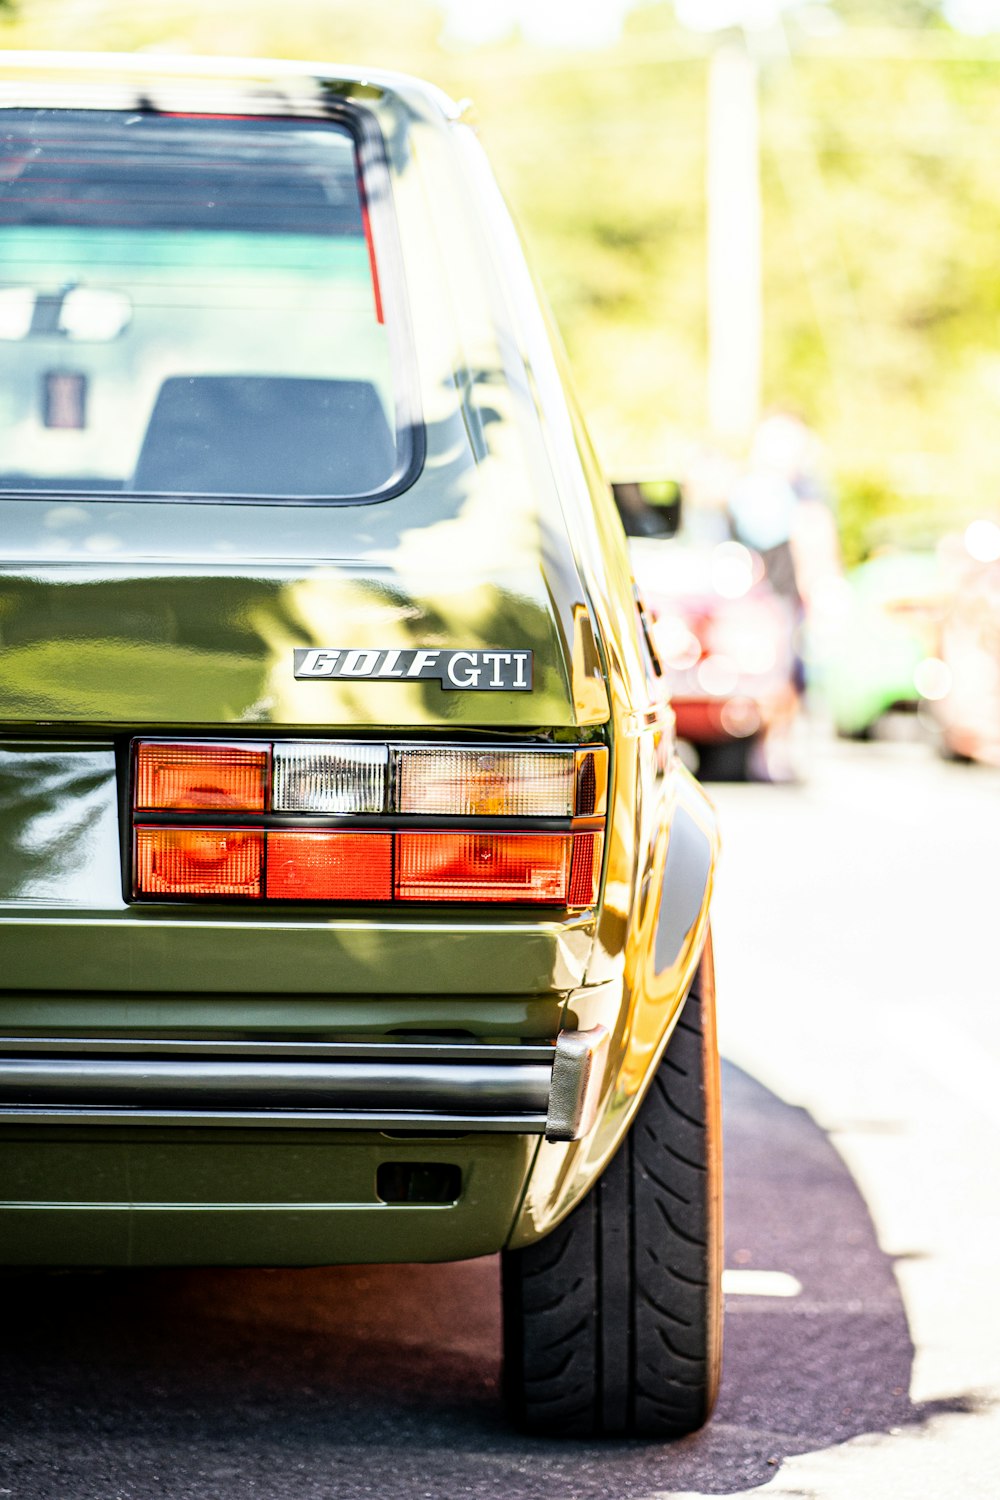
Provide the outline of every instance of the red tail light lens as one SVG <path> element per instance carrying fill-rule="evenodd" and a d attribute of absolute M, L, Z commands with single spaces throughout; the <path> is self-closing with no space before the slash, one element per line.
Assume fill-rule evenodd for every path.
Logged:
<path fill-rule="evenodd" d="M 398 899 L 443 901 L 540 902 L 565 904 L 569 880 L 571 836 L 563 834 L 527 834 L 440 832 L 398 833 L 395 892 Z"/>
<path fill-rule="evenodd" d="M 392 834 L 375 832 L 306 831 L 269 831 L 267 835 L 266 896 L 273 899 L 382 901 L 392 899 Z"/>
<path fill-rule="evenodd" d="M 134 741 L 132 894 L 135 899 L 230 898 L 328 902 L 520 903 L 584 909 L 597 901 L 607 806 L 609 758 L 607 747 L 429 745 L 321 740 L 215 742 Z"/>
<path fill-rule="evenodd" d="M 208 896 L 261 898 L 264 834 L 259 830 L 176 827 L 168 828 L 136 827 L 135 880 L 136 894 L 166 896 Z"/>
<path fill-rule="evenodd" d="M 575 834 L 573 841 L 573 851 L 569 887 L 566 904 L 573 908 L 583 908 L 595 904 L 599 887 L 603 841 L 602 835 L 598 833 Z"/>
<path fill-rule="evenodd" d="M 251 747 L 146 742 L 139 745 L 135 770 L 135 807 L 139 810 L 211 809 L 237 811 L 262 811 L 265 807 L 270 752 L 267 746 Z"/>

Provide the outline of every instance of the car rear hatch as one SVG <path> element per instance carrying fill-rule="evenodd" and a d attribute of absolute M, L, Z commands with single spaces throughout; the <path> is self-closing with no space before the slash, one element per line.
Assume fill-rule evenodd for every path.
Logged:
<path fill-rule="evenodd" d="M 263 872 L 257 891 L 144 886 L 135 878 L 140 823 L 151 824 L 173 859 L 170 807 L 136 808 L 133 771 L 138 740 L 276 745 L 313 739 L 380 746 L 394 758 L 409 744 L 553 751 L 600 742 L 608 715 L 597 642 L 524 374 L 516 378 L 494 308 L 466 267 L 462 310 L 446 295 L 448 276 L 425 239 L 433 216 L 410 175 L 393 178 L 375 115 L 393 107 L 399 147 L 408 124 L 402 105 L 323 102 L 321 118 L 272 118 L 248 95 L 248 115 L 151 110 L 144 91 L 133 109 L 7 110 L 5 140 L 8 217 L 0 331 L 16 363 L 0 487 L 0 642 L 0 885 L 10 1026 L 239 1030 L 274 1022 L 276 997 L 295 997 L 279 1014 L 290 1029 L 407 1025 L 390 1005 L 374 1023 L 363 996 L 407 996 L 409 1025 L 447 1024 L 454 996 L 501 995 L 512 1003 L 484 1026 L 551 1036 L 551 1006 L 525 1020 L 528 996 L 555 1003 L 583 978 L 593 922 L 586 902 L 568 902 L 570 878 L 538 903 L 504 893 L 490 905 L 339 893 L 320 901 L 294 884 L 274 900 Z M 277 845 L 279 811 L 269 804 L 240 825 L 248 847 Z M 514 833 L 576 837 L 576 812 L 570 808 L 548 829 L 499 809 Z M 396 840 L 398 819 L 389 782 L 371 834 Z M 177 842 L 194 837 L 191 809 L 181 809 Z"/>
<path fill-rule="evenodd" d="M 3 646 L 0 715 L 7 726 L 40 724 L 120 730 L 276 723 L 285 725 L 569 727 L 575 723 L 566 622 L 560 618 L 538 536 L 498 537 L 478 508 L 474 473 L 466 475 L 464 508 L 427 482 L 409 498 L 379 506 L 318 506 L 314 509 L 53 499 L 0 499 L 6 559 L 0 570 L 0 624 Z M 335 675 L 327 675 L 329 656 L 297 676 L 294 652 L 341 651 Z M 463 659 L 442 677 L 445 652 L 518 652 L 516 658 Z M 412 655 L 386 660 L 386 652 L 439 652 L 414 673 Z"/>

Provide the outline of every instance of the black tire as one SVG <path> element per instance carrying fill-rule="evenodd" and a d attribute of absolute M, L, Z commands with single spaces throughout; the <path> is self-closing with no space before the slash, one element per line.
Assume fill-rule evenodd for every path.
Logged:
<path fill-rule="evenodd" d="M 850 728 L 840 725 L 835 725 L 835 733 L 837 738 L 846 742 L 865 743 L 871 742 L 875 737 L 875 722 Z"/>
<path fill-rule="evenodd" d="M 713 1408 L 721 1364 L 722 1167 L 719 1073 L 710 944 L 653 1082 L 620 1149 L 590 1192 L 552 1233 L 531 1247 L 503 1253 L 504 1395 L 512 1419 L 528 1431 L 553 1435 L 678 1438 L 701 1427 Z"/>
<path fill-rule="evenodd" d="M 752 757 L 759 735 L 745 738 L 708 743 L 697 746 L 699 779 L 706 781 L 722 781 L 745 782 L 750 779 Z"/>
<path fill-rule="evenodd" d="M 937 753 L 944 762 L 957 765 L 973 765 L 974 757 L 954 746 L 945 735 L 941 733 L 936 742 Z"/>

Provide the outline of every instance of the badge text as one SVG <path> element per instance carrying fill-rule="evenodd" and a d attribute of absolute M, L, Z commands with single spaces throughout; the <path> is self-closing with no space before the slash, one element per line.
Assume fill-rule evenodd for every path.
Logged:
<path fill-rule="evenodd" d="M 482 650 L 299 648 L 294 650 L 294 677 L 305 680 L 367 680 L 392 681 L 437 680 L 444 690 L 523 692 L 532 690 L 533 653 L 529 650 Z"/>

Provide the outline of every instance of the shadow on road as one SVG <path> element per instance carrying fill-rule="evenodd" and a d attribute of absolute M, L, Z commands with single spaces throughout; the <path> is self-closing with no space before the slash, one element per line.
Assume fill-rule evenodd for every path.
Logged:
<path fill-rule="evenodd" d="M 786 1456 L 921 1422 L 956 1403 L 919 1409 L 907 1397 L 913 1348 L 891 1264 L 877 1245 L 867 1210 L 840 1157 L 807 1113 L 785 1104 L 737 1069 L 725 1068 L 729 1267 L 788 1271 L 803 1284 L 799 1298 L 729 1297 L 725 1372 L 715 1419 L 704 1432 L 671 1447 L 647 1444 L 583 1445 L 525 1440 L 506 1426 L 498 1401 L 498 1263 L 287 1271 L 147 1271 L 3 1277 L 5 1347 L 0 1365 L 0 1491 L 20 1500 L 241 1500 L 257 1495 L 272 1500 L 502 1496 L 506 1500 L 615 1500 L 681 1491 L 728 1495 L 768 1482 Z"/>

